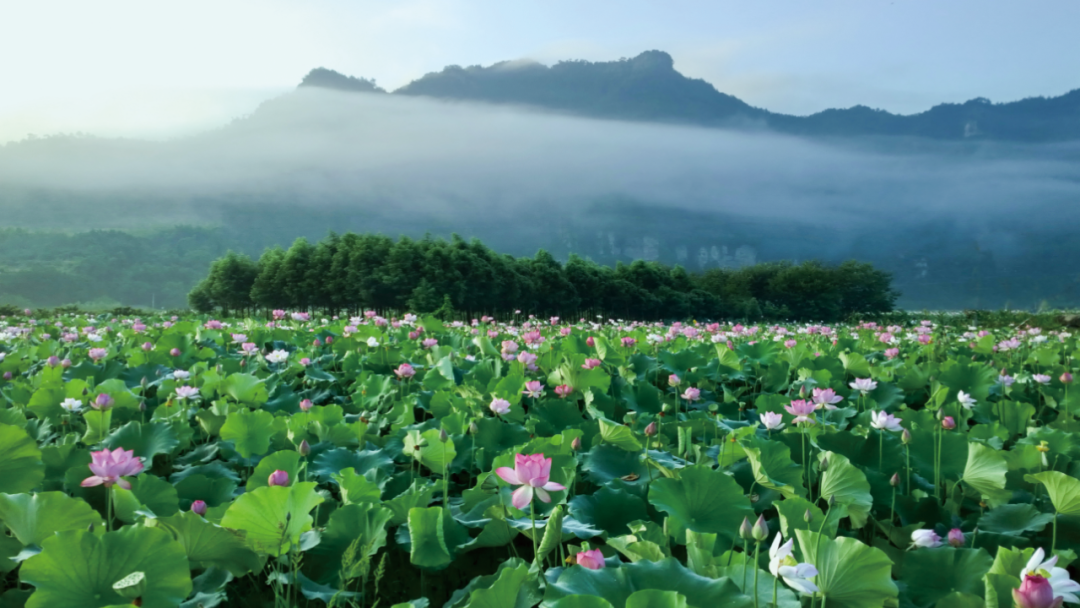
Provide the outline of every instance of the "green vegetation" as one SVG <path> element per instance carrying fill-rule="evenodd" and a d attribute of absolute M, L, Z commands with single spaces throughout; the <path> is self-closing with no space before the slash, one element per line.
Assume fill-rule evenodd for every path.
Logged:
<path fill-rule="evenodd" d="M 268 248 L 257 261 L 232 251 L 210 264 L 209 275 L 188 294 L 190 307 L 201 312 L 247 313 L 259 309 L 320 309 L 325 311 L 410 310 L 421 312 L 457 310 L 469 317 L 521 313 L 572 318 L 602 316 L 646 320 L 726 317 L 834 321 L 853 315 L 871 315 L 891 311 L 898 295 L 891 287 L 891 275 L 855 261 L 831 267 L 816 262 L 759 264 L 735 270 L 715 269 L 694 276 L 681 267 L 641 261 L 606 267 L 574 255 L 563 265 L 544 249 L 529 259 L 497 254 L 478 241 L 401 238 L 395 241 L 382 235 L 333 234 L 314 244 L 301 237 L 288 249 Z"/>

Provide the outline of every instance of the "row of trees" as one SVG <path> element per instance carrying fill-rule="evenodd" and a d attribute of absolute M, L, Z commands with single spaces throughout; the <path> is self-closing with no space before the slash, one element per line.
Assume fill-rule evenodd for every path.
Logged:
<path fill-rule="evenodd" d="M 679 266 L 667 267 L 655 262 L 637 261 L 612 268 L 572 255 L 564 265 L 543 249 L 530 259 L 498 254 L 477 240 L 424 238 L 420 240 L 371 235 L 333 233 L 314 244 L 301 237 L 287 250 L 277 247 L 266 250 L 257 261 L 233 251 L 211 263 L 209 275 L 188 294 L 189 305 L 200 312 L 250 313 L 260 309 L 317 309 L 329 312 L 366 310 L 458 313 L 469 318 L 485 314 L 498 316 L 521 313 L 570 318 L 599 315 L 643 320 L 758 318 L 834 321 L 853 314 L 870 314 L 891 311 L 898 294 L 890 288 L 891 276 L 868 265 L 850 261 L 835 267 L 812 262 L 796 265 L 784 262 L 763 264 L 737 269 L 716 269 L 694 276 Z"/>

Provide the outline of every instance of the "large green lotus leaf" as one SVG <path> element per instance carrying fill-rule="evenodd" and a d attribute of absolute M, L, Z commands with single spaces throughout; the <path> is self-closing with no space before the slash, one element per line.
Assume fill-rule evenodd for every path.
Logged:
<path fill-rule="evenodd" d="M 916 605 L 929 606 L 941 598 L 955 591 L 979 595 L 983 593 L 983 578 L 995 560 L 983 549 L 957 549 L 950 546 L 934 549 L 919 549 L 905 554 L 900 579 L 907 584 L 907 595 Z"/>
<path fill-rule="evenodd" d="M 378 485 L 362 475 L 357 474 L 352 467 L 344 469 L 339 473 L 332 475 L 333 480 L 338 484 L 343 504 L 362 504 L 366 503 L 377 504 L 381 501 L 381 491 Z"/>
<path fill-rule="evenodd" d="M 311 529 L 313 522 L 310 511 L 324 500 L 317 492 L 315 482 L 301 482 L 288 487 L 280 486 L 264 487 L 241 495 L 229 507 L 221 521 L 223 527 L 244 531 L 249 545 L 259 553 L 277 556 L 287 552 L 293 544 L 299 543 L 300 535 Z"/>
<path fill-rule="evenodd" d="M 866 545 L 853 538 L 842 537 L 832 541 L 814 532 L 796 530 L 796 536 L 805 562 L 813 564 L 820 573 L 812 580 L 827 599 L 827 604 L 836 608 L 866 608 L 872 606 L 895 605 L 898 595 L 898 590 L 891 577 L 892 562 L 885 553 L 880 550 Z"/>
<path fill-rule="evenodd" d="M 636 454 L 641 452 L 643 447 L 641 443 L 630 428 L 624 425 L 613 422 L 603 418 L 599 418 L 601 440 L 606 444 L 614 445 L 622 449 Z"/>
<path fill-rule="evenodd" d="M 144 473 L 134 478 L 130 478 L 131 489 L 129 490 L 115 486 L 111 488 L 114 504 L 114 512 L 116 517 L 127 523 L 133 523 L 139 518 L 138 510 L 148 510 L 160 517 L 174 515 L 179 509 L 178 495 L 175 487 L 164 480 L 153 475 Z"/>
<path fill-rule="evenodd" d="M 879 448 L 882 435 L 878 434 L 872 438 L 863 437 L 849 432 L 836 432 L 834 433 L 823 433 L 817 437 L 816 442 L 821 449 L 834 452 L 842 455 L 863 468 L 878 470 L 879 460 L 879 452 L 881 456 L 881 470 L 886 471 L 889 477 L 894 472 L 901 472 L 902 477 L 905 464 L 905 456 L 899 433 L 884 433 L 884 448 Z"/>
<path fill-rule="evenodd" d="M 749 498 L 745 496 L 741 487 L 731 476 L 703 465 L 696 465 L 679 470 L 679 479 L 664 478 L 653 481 L 649 491 L 649 502 L 669 515 L 669 531 L 678 542 L 685 544 L 687 528 L 697 532 L 714 533 L 729 541 L 737 535 L 739 526 L 744 518 L 752 518 L 754 514 Z"/>
<path fill-rule="evenodd" d="M 942 371 L 938 377 L 941 384 L 949 388 L 949 393 L 945 402 L 955 401 L 959 391 L 963 391 L 978 400 L 986 399 L 992 386 L 996 383 L 998 373 L 993 366 L 981 365 L 973 365 L 969 362 L 959 359 L 942 365 Z"/>
<path fill-rule="evenodd" d="M 478 459 L 477 466 L 482 470 L 489 470 L 494 459 L 504 452 L 516 446 L 526 442 L 530 439 L 530 432 L 521 425 L 507 423 L 495 418 L 484 418 L 476 421 L 478 432 L 475 436 L 476 447 L 483 450 L 482 458 Z"/>
<path fill-rule="evenodd" d="M 172 608 L 181 603 L 192 590 L 188 561 L 182 546 L 165 531 L 142 527 L 127 527 L 99 536 L 84 530 L 62 531 L 42 542 L 42 552 L 23 562 L 20 571 L 21 581 L 37 588 L 26 604 L 27 608 L 102 608 L 121 605 L 131 605 L 131 599 L 124 598 L 113 590 L 113 584 L 132 573 L 141 572 L 145 574 L 146 588 L 141 598 L 143 608 Z"/>
<path fill-rule="evenodd" d="M 384 502 L 383 506 L 391 510 L 393 515 L 391 521 L 392 525 L 397 526 L 405 523 L 408 519 L 410 510 L 417 507 L 424 508 L 430 504 L 436 490 L 434 484 L 414 480 L 410 487 L 397 496 Z"/>
<path fill-rule="evenodd" d="M 269 397 L 265 382 L 249 374 L 233 373 L 222 381 L 218 388 L 220 392 L 231 397 L 241 403 L 253 406 L 266 403 Z"/>
<path fill-rule="evenodd" d="M 981 494 L 992 508 L 1007 503 L 1012 493 L 1004 489 L 1006 484 L 1005 476 L 1008 468 L 1006 461 L 1000 452 L 980 443 L 972 442 L 968 444 L 968 456 L 962 479 L 964 483 Z"/>
<path fill-rule="evenodd" d="M 65 414 L 65 410 L 59 405 L 67 396 L 65 389 L 61 386 L 43 386 L 34 392 L 27 406 L 38 418 L 48 418 L 54 420 L 58 420 Z"/>
<path fill-rule="evenodd" d="M 40 545 L 45 539 L 50 537 L 56 532 L 67 530 L 86 529 L 91 526 L 104 526 L 104 522 L 100 515 L 86 502 L 71 497 L 61 492 L 44 492 L 35 495 L 21 494 L 14 495 L 0 494 L 0 519 L 23 545 Z"/>
<path fill-rule="evenodd" d="M 582 470 L 590 481 L 598 485 L 604 485 L 616 479 L 626 478 L 631 485 L 646 485 L 649 473 L 639 454 L 628 452 L 611 445 L 596 445 L 585 455 Z"/>
<path fill-rule="evenodd" d="M 386 528 L 392 515 L 388 509 L 372 504 L 350 504 L 338 508 L 331 515 L 318 545 L 306 551 L 302 567 L 314 581 L 323 584 L 337 585 L 342 570 L 347 578 L 352 579 L 361 576 L 365 561 L 370 568 L 370 559 L 386 544 L 387 532 Z M 352 562 L 343 566 L 342 559 L 352 543 L 356 543 L 352 551 Z"/>
<path fill-rule="evenodd" d="M 826 514 L 822 509 L 803 498 L 795 497 L 775 503 L 780 518 L 781 532 L 785 538 L 794 536 L 794 531 L 799 529 L 825 533 L 829 537 L 835 537 L 840 520 L 847 516 L 847 511 L 845 505 L 837 504 L 828 510 L 828 520 L 822 529 L 822 524 Z M 808 510 L 812 518 L 807 523 L 805 515 Z"/>
<path fill-rule="evenodd" d="M 42 454 L 35 441 L 22 428 L 0 423 L 0 493 L 16 494 L 28 492 L 38 486 L 44 478 L 45 466 L 42 460 Z"/>
<path fill-rule="evenodd" d="M 500 589 L 493 594 L 481 597 L 482 602 L 491 599 L 502 599 L 507 601 L 498 608 L 533 608 L 540 600 L 538 578 L 534 575 L 521 579 L 520 573 L 529 571 L 528 563 L 518 558 L 512 558 L 501 563 L 495 573 L 488 575 L 484 575 L 473 578 L 465 587 L 454 592 L 449 601 L 444 604 L 443 608 L 465 608 L 478 591 L 492 588 L 500 583 Z M 518 589 L 513 594 L 509 593 L 508 583 L 520 580 L 524 581 L 518 584 Z M 511 571 L 509 575 L 504 573 Z"/>
<path fill-rule="evenodd" d="M 651 383 L 638 383 L 632 387 L 632 391 L 628 388 L 622 394 L 630 409 L 641 413 L 654 414 L 659 414 L 662 410 L 662 392 Z"/>
<path fill-rule="evenodd" d="M 258 572 L 262 567 L 262 563 L 257 554 L 245 544 L 243 536 L 231 530 L 212 524 L 191 511 L 166 518 L 160 518 L 152 523 L 170 532 L 183 547 L 193 570 L 214 566 L 227 570 L 235 576 L 242 576 L 249 572 Z"/>
<path fill-rule="evenodd" d="M 758 341 L 753 343 L 747 342 L 742 342 L 736 346 L 735 351 L 740 357 L 744 358 L 753 363 L 757 363 L 763 367 L 769 366 L 779 354 L 779 349 L 777 345 L 770 341 Z"/>
<path fill-rule="evenodd" d="M 299 476 L 301 457 L 299 453 L 293 450 L 281 450 L 268 455 L 261 459 L 250 476 L 245 487 L 248 492 L 261 487 L 267 487 L 269 483 L 269 476 L 277 470 L 283 470 L 287 472 L 291 481 L 300 481 Z"/>
<path fill-rule="evenodd" d="M 430 470 L 441 475 L 445 468 L 449 468 L 457 454 L 453 441 L 448 440 L 444 442 L 440 440 L 440 429 L 429 429 L 421 433 L 411 430 L 404 439 L 404 453 L 418 461 Z"/>
<path fill-rule="evenodd" d="M 981 516 L 978 522 L 978 528 L 980 532 L 989 532 L 1019 536 L 1026 532 L 1041 532 L 1053 519 L 1053 514 L 1040 512 L 1034 505 L 1024 503 L 1004 505 L 992 509 Z"/>
<path fill-rule="evenodd" d="M 530 577 L 528 565 L 520 564 L 515 567 L 502 568 L 497 574 L 497 578 L 490 586 L 474 588 L 470 594 L 466 608 L 527 608 L 536 603 L 535 589 L 530 589 Z"/>
<path fill-rule="evenodd" d="M 170 424 L 160 422 L 142 423 L 132 421 L 112 432 L 102 443 L 104 447 L 111 449 L 122 448 L 133 451 L 135 456 L 144 458 L 148 465 L 157 454 L 170 454 L 179 446 L 180 442 Z"/>
<path fill-rule="evenodd" d="M 270 446 L 270 441 L 275 432 L 274 421 L 274 416 L 268 412 L 260 410 L 254 411 L 242 409 L 228 413 L 227 419 L 220 429 L 220 436 L 222 440 L 233 442 L 237 452 L 244 458 L 265 454 Z"/>
<path fill-rule="evenodd" d="M 775 608 L 802 608 L 802 603 L 796 593 L 786 587 L 785 583 L 774 578 L 771 573 L 764 569 L 757 567 L 757 583 L 756 587 L 761 605 L 773 608 L 772 599 L 775 582 L 777 600 Z M 736 584 L 745 595 L 753 597 L 755 586 L 755 569 L 752 564 L 744 563 L 734 562 L 731 566 L 718 568 L 716 576 L 726 577 Z M 724 556 L 715 558 L 722 565 L 727 563 Z M 767 550 L 763 545 L 762 550 Z"/>
<path fill-rule="evenodd" d="M 572 595 L 564 597 L 549 604 L 544 604 L 550 608 L 613 608 L 612 604 L 606 600 L 597 596 L 583 595 Z"/>
<path fill-rule="evenodd" d="M 418 567 L 436 570 L 449 566 L 457 552 L 457 548 L 470 540 L 464 528 L 453 519 L 449 511 L 441 507 L 431 507 L 429 508 L 414 508 L 409 511 L 408 520 L 408 532 L 411 545 L 410 562 Z"/>
<path fill-rule="evenodd" d="M 330 481 L 333 474 L 339 473 L 346 468 L 353 468 L 356 473 L 364 475 L 370 473 L 374 474 L 377 469 L 390 474 L 394 468 L 392 458 L 381 450 L 372 450 L 358 451 L 345 448 L 337 448 L 320 453 L 309 466 L 309 474 L 322 481 Z"/>
<path fill-rule="evenodd" d="M 685 596 L 675 591 L 669 591 L 654 589 L 644 589 L 635 592 L 628 597 L 625 606 L 628 608 L 687 608 L 688 605 Z"/>
<path fill-rule="evenodd" d="M 803 467 L 792 461 L 790 448 L 779 441 L 773 441 L 754 435 L 743 438 L 740 443 L 751 465 L 755 480 L 759 485 L 779 491 L 786 498 L 797 496 L 805 496 L 806 492 L 803 482 Z"/>
<path fill-rule="evenodd" d="M 648 519 L 647 505 L 642 498 L 624 490 L 618 490 L 607 487 L 603 487 L 593 494 L 575 496 L 569 503 L 569 514 L 579 521 L 603 530 L 612 537 L 630 533 L 628 524 L 634 521 Z"/>
<path fill-rule="evenodd" d="M 935 608 L 987 608 L 991 605 L 980 596 L 972 594 L 960 592 L 953 592 L 943 597 L 936 602 Z"/>
<path fill-rule="evenodd" d="M 942 451 L 940 461 L 940 472 L 943 478 L 950 479 L 958 479 L 962 476 L 968 453 L 968 440 L 964 434 L 956 432 L 944 432 L 941 437 Z M 913 440 L 909 447 L 912 469 L 925 479 L 933 480 L 935 468 L 934 461 L 935 446 L 939 439 L 937 431 L 917 429 L 912 431 Z"/>
<path fill-rule="evenodd" d="M 211 478 L 204 475 L 191 475 L 180 480 L 175 486 L 182 508 L 187 509 L 194 500 L 203 500 L 209 507 L 215 507 L 231 501 L 237 486 L 236 482 L 223 478 Z"/>
<path fill-rule="evenodd" d="M 1055 508 L 1059 514 L 1068 515 L 1080 515 L 1080 480 L 1058 471 L 1046 471 L 1036 474 L 1025 475 L 1025 480 L 1031 483 L 1041 483 L 1045 486 Z"/>
<path fill-rule="evenodd" d="M 684 595 L 690 608 L 710 608 L 721 606 L 728 608 L 748 608 L 754 605 L 752 598 L 741 593 L 735 583 L 726 578 L 712 579 L 696 575 L 686 568 L 677 559 L 669 558 L 658 562 L 644 561 L 596 570 L 592 570 L 576 566 L 562 570 L 555 582 L 549 579 L 542 608 L 550 608 L 561 598 L 572 595 L 591 595 L 604 598 L 615 608 L 626 608 L 628 600 L 634 592 L 644 589 L 675 591 Z"/>
<path fill-rule="evenodd" d="M 860 528 L 866 523 L 873 502 L 870 490 L 870 485 L 864 473 L 856 467 L 844 456 L 831 452 L 824 452 L 819 457 L 819 463 L 823 458 L 828 458 L 828 465 L 823 475 L 820 490 L 820 496 L 825 499 L 835 498 L 836 502 L 846 507 L 853 527 Z"/>

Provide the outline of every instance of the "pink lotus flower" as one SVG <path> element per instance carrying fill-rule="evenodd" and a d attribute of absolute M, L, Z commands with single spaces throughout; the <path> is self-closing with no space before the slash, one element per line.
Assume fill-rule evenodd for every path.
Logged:
<path fill-rule="evenodd" d="M 793 348 L 797 345 L 797 341 L 793 339 L 789 339 L 789 340 L 784 341 L 784 346 L 789 349 Z"/>
<path fill-rule="evenodd" d="M 1063 596 L 1054 597 L 1054 590 L 1049 580 L 1038 574 L 1027 574 L 1019 588 L 1012 591 L 1016 608 L 1060 608 L 1065 600 Z"/>
<path fill-rule="evenodd" d="M 942 539 L 934 530 L 928 529 L 920 529 L 912 532 L 912 547 L 933 548 L 939 547 L 942 543 Z"/>
<path fill-rule="evenodd" d="M 561 398 L 565 398 L 573 392 L 573 388 L 570 386 L 565 384 L 557 386 L 554 390 L 556 394 Z"/>
<path fill-rule="evenodd" d="M 176 395 L 178 399 L 188 399 L 193 398 L 198 396 L 200 392 L 198 388 L 189 386 L 178 386 L 175 390 Z"/>
<path fill-rule="evenodd" d="M 276 470 L 268 476 L 268 486 L 288 486 L 289 482 L 289 475 L 287 471 L 281 470 Z"/>
<path fill-rule="evenodd" d="M 841 402 L 843 398 L 836 394 L 834 390 L 829 387 L 824 389 L 812 389 L 812 402 L 819 408 L 823 408 L 827 410 L 832 410 L 836 409 L 835 404 Z"/>
<path fill-rule="evenodd" d="M 1051 377 L 1049 375 L 1039 374 L 1032 374 L 1032 380 L 1041 385 L 1047 385 L 1051 381 Z"/>
<path fill-rule="evenodd" d="M 95 399 L 90 402 L 91 407 L 96 410 L 105 411 L 110 410 L 114 402 L 113 398 L 105 392 L 97 395 Z"/>
<path fill-rule="evenodd" d="M 949 545 L 955 548 L 959 548 L 965 546 L 965 539 L 964 534 L 960 528 L 952 528 L 947 535 L 947 540 Z"/>
<path fill-rule="evenodd" d="M 668 379 L 669 385 L 673 387 L 677 387 L 681 383 L 681 379 L 675 374 L 671 374 Z"/>
<path fill-rule="evenodd" d="M 100 360 L 105 358 L 108 354 L 107 349 L 103 348 L 93 348 L 88 351 L 89 357 L 95 362 L 99 362 Z"/>
<path fill-rule="evenodd" d="M 438 340 L 433 338 L 428 338 L 423 340 L 422 344 L 424 348 L 431 348 L 438 344 Z"/>
<path fill-rule="evenodd" d="M 501 467 L 495 471 L 498 476 L 509 484 L 521 487 L 513 492 L 511 502 L 516 509 L 523 509 L 529 505 L 533 498 L 534 493 L 545 503 L 551 502 L 551 498 L 548 492 L 566 490 L 561 484 L 549 481 L 552 462 L 552 458 L 547 458 L 542 453 L 530 455 L 515 454 L 515 468 Z"/>
<path fill-rule="evenodd" d="M 409 379 L 415 375 L 415 370 L 410 364 L 406 363 L 402 363 L 399 367 L 394 370 L 394 372 L 398 377 L 400 379 Z"/>
<path fill-rule="evenodd" d="M 205 515 L 207 511 L 207 505 L 204 501 L 200 500 L 196 500 L 192 502 L 190 510 L 194 513 L 201 516 Z"/>
<path fill-rule="evenodd" d="M 693 387 L 688 387 L 683 394 L 682 398 L 688 400 L 686 401 L 694 402 L 700 399 L 700 389 Z"/>
<path fill-rule="evenodd" d="M 900 419 L 884 411 L 871 411 L 871 426 L 876 429 L 883 431 L 899 432 L 903 431 Z"/>
<path fill-rule="evenodd" d="M 522 392 L 527 396 L 535 399 L 540 397 L 543 392 L 543 385 L 538 381 L 530 381 L 525 384 L 525 390 Z"/>
<path fill-rule="evenodd" d="M 590 358 L 585 360 L 585 363 L 581 367 L 584 369 L 589 370 L 593 369 L 602 365 L 602 360 Z"/>
<path fill-rule="evenodd" d="M 538 357 L 533 353 L 524 351 L 517 355 L 517 360 L 526 366 L 531 368 L 535 363 Z"/>
<path fill-rule="evenodd" d="M 887 359 L 893 359 L 899 355 L 899 348 L 889 348 L 884 351 L 884 355 L 885 355 Z"/>
<path fill-rule="evenodd" d="M 877 383 L 871 379 L 867 378 L 859 378 L 848 384 L 851 388 L 859 392 L 864 396 L 877 388 Z"/>
<path fill-rule="evenodd" d="M 311 360 L 307 357 L 302 357 L 299 362 L 301 366 L 307 367 L 311 364 Z"/>
<path fill-rule="evenodd" d="M 621 342 L 622 346 L 627 347 L 633 347 L 636 343 L 636 339 L 631 337 L 622 337 Z"/>
<path fill-rule="evenodd" d="M 123 448 L 117 448 L 111 452 L 107 449 L 91 453 L 92 461 L 88 466 L 94 474 L 81 482 L 81 487 L 88 487 L 102 485 L 109 487 L 115 484 L 125 489 L 131 489 L 131 484 L 122 477 L 136 475 L 144 470 L 144 466 L 141 460 L 133 455 L 133 450 L 123 450 Z"/>
<path fill-rule="evenodd" d="M 313 402 L 309 399 L 304 399 L 299 402 L 299 407 L 303 412 L 307 412 L 311 410 L 313 406 Z"/>
<path fill-rule="evenodd" d="M 518 346 L 516 342 L 508 340 L 501 342 L 501 352 L 504 354 L 512 354 L 517 352 Z"/>
<path fill-rule="evenodd" d="M 760 416 L 760 421 L 767 430 L 777 430 L 782 429 L 784 425 L 782 422 L 782 414 L 771 412 L 763 412 Z"/>
<path fill-rule="evenodd" d="M 576 562 L 578 565 L 591 570 L 599 570 L 605 566 L 604 558 L 599 548 L 586 551 L 582 551 L 576 554 Z"/>
<path fill-rule="evenodd" d="M 504 415 L 510 412 L 510 404 L 508 400 L 498 398 L 494 398 L 489 406 L 490 410 L 497 415 Z"/>
<path fill-rule="evenodd" d="M 172 348 L 170 351 L 170 355 L 173 357 L 177 357 L 181 355 L 181 353 L 180 349 L 176 348 Z"/>
<path fill-rule="evenodd" d="M 812 424 L 816 423 L 813 419 L 809 417 L 815 411 L 816 407 L 813 403 L 802 400 L 793 400 L 789 405 L 785 406 L 785 410 L 790 414 L 797 417 L 792 421 L 796 424 L 802 422 Z"/>

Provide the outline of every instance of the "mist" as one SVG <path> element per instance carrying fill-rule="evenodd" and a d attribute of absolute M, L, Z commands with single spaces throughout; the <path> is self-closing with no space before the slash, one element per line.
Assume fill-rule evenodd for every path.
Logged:
<path fill-rule="evenodd" d="M 894 272 L 907 306 L 1000 305 L 1014 301 L 993 286 L 1005 280 L 1028 304 L 1049 296 L 1073 298 L 1021 283 L 1069 271 L 1054 258 L 1078 258 L 1080 246 L 1069 227 L 1080 218 L 1080 144 L 1009 145 L 984 141 L 948 143 L 893 138 L 814 140 L 779 135 L 750 124 L 724 129 L 586 119 L 517 107 L 447 102 L 421 98 L 302 89 L 266 102 L 250 115 L 204 134 L 162 142 L 70 137 L 28 140 L 0 147 L 0 225 L 39 228 L 133 228 L 188 224 L 217 225 L 246 236 L 250 252 L 300 236 L 318 237 L 330 230 L 479 237 L 498 251 L 528 256 L 543 246 L 562 258 L 574 252 L 606 264 L 640 257 L 685 265 L 692 270 L 778 259 L 868 260 Z"/>

